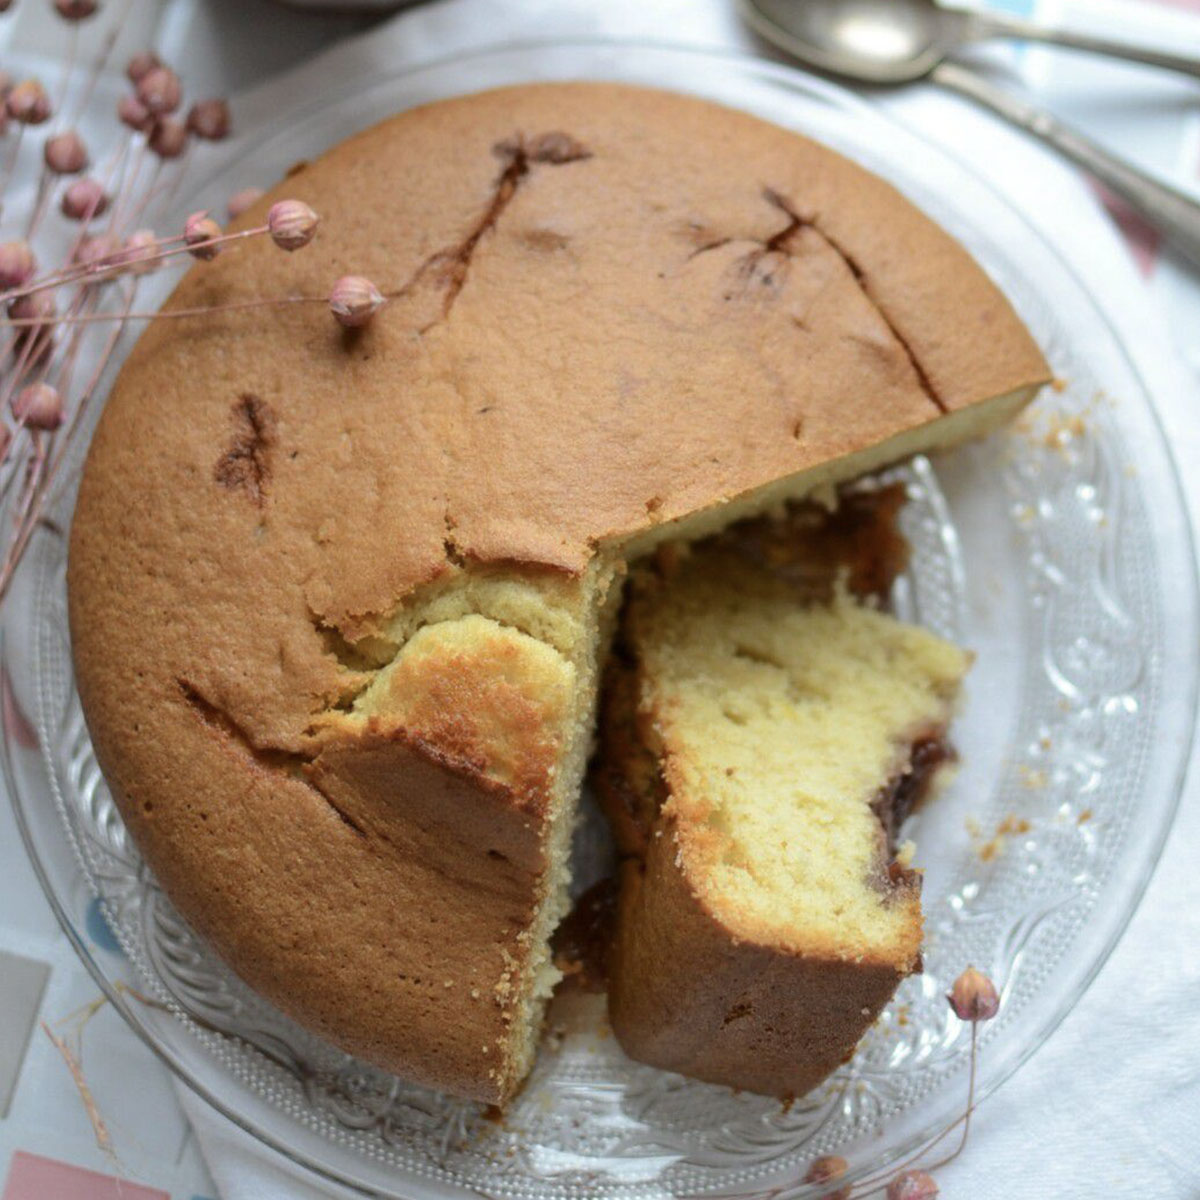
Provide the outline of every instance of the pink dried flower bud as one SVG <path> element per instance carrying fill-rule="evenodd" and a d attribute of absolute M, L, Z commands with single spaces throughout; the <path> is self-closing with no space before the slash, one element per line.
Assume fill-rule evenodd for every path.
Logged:
<path fill-rule="evenodd" d="M 14 299 L 8 307 L 9 316 L 14 320 L 31 321 L 35 323 L 17 327 L 13 344 L 14 358 L 27 366 L 40 362 L 49 356 L 54 346 L 54 331 L 58 312 L 52 296 L 47 290 L 28 294 Z"/>
<path fill-rule="evenodd" d="M 336 281 L 329 295 L 329 306 L 336 320 L 345 327 L 358 328 L 368 323 L 385 302 L 384 298 L 373 282 L 362 276 L 346 275 Z"/>
<path fill-rule="evenodd" d="M 94 15 L 99 6 L 97 0 L 54 0 L 54 6 L 59 15 L 66 20 L 73 22 L 84 20 Z"/>
<path fill-rule="evenodd" d="M 14 319 L 23 320 L 37 319 L 50 321 L 58 314 L 52 292 L 47 289 L 20 295 L 8 303 L 8 315 Z"/>
<path fill-rule="evenodd" d="M 76 249 L 72 259 L 73 263 L 89 270 L 89 282 L 98 282 L 110 277 L 112 273 L 102 268 L 116 266 L 119 244 L 114 236 L 107 234 L 98 234 L 83 238 Z"/>
<path fill-rule="evenodd" d="M 133 55 L 129 60 L 126 67 L 126 76 L 136 86 L 146 74 L 155 69 L 164 65 L 156 53 L 152 50 L 144 50 Z"/>
<path fill-rule="evenodd" d="M 241 189 L 228 199 L 227 208 L 230 219 L 235 219 L 252 206 L 264 193 L 262 188 L 252 186 Z"/>
<path fill-rule="evenodd" d="M 151 130 L 155 123 L 154 117 L 136 96 L 126 95 L 120 98 L 117 107 L 117 114 L 122 123 L 132 130 L 145 133 Z"/>
<path fill-rule="evenodd" d="M 231 118 L 228 105 L 224 99 L 210 99 L 197 102 L 190 108 L 186 123 L 188 130 L 200 138 L 207 140 L 220 140 L 228 136 L 231 128 Z"/>
<path fill-rule="evenodd" d="M 13 358 L 27 366 L 41 361 L 48 357 L 54 346 L 53 334 L 58 311 L 50 291 L 37 291 L 16 298 L 8 305 L 8 315 L 14 320 L 35 322 L 17 327 L 13 344 Z"/>
<path fill-rule="evenodd" d="M 137 97 L 154 116 L 161 116 L 173 112 L 178 108 L 182 98 L 182 90 L 179 78 L 169 67 L 157 66 L 146 72 L 138 81 L 136 87 Z"/>
<path fill-rule="evenodd" d="M 806 1183 L 831 1183 L 844 1177 L 848 1168 L 847 1161 L 840 1156 L 830 1155 L 817 1158 L 810 1165 L 804 1179 Z M 849 1200 L 851 1189 L 848 1185 L 835 1191 L 823 1194 L 821 1200 Z"/>
<path fill-rule="evenodd" d="M 894 1178 L 888 1185 L 886 1193 L 887 1200 L 931 1200 L 939 1194 L 939 1189 L 935 1181 L 928 1173 L 918 1170 L 910 1170 Z"/>
<path fill-rule="evenodd" d="M 84 170 L 89 164 L 87 149 L 79 135 L 74 130 L 66 130 L 49 138 L 45 144 L 43 154 L 46 167 L 52 172 L 63 175 L 76 174 Z"/>
<path fill-rule="evenodd" d="M 156 270 L 160 264 L 158 256 L 160 248 L 153 230 L 147 229 L 140 229 L 128 236 L 117 257 L 119 261 L 137 275 L 147 274 Z"/>
<path fill-rule="evenodd" d="M 148 143 L 152 151 L 162 159 L 171 159 L 179 157 L 186 147 L 188 134 L 183 123 L 173 118 L 167 117 L 156 120 L 150 133 Z"/>
<path fill-rule="evenodd" d="M 73 182 L 64 191 L 60 205 L 63 215 L 72 220 L 85 221 L 100 215 L 109 207 L 110 199 L 100 183 L 92 178 L 85 178 Z"/>
<path fill-rule="evenodd" d="M 21 333 L 35 336 L 41 333 L 48 333 L 57 318 L 57 308 L 50 290 L 44 290 L 17 297 L 8 304 L 8 316 L 14 320 L 38 322 L 34 324 L 20 326 Z"/>
<path fill-rule="evenodd" d="M 294 251 L 308 245 L 315 234 L 319 221 L 317 213 L 308 205 L 298 200 L 290 199 L 276 202 L 268 211 L 267 222 L 269 233 L 276 245 L 287 251 Z"/>
<path fill-rule="evenodd" d="M 50 431 L 57 429 L 62 423 L 64 412 L 64 406 L 58 390 L 51 385 L 43 382 L 23 387 L 13 398 L 11 406 L 16 419 L 32 429 Z"/>
<path fill-rule="evenodd" d="M 208 215 L 207 211 L 199 211 L 190 215 L 185 222 L 184 236 L 191 255 L 199 259 L 209 261 L 216 257 L 220 249 L 218 245 L 205 244 L 221 236 L 222 231 L 219 225 Z"/>
<path fill-rule="evenodd" d="M 34 125 L 44 123 L 53 114 L 49 98 L 41 83 L 33 79 L 28 79 L 14 86 L 5 99 L 6 111 L 11 118 L 23 124 Z"/>
<path fill-rule="evenodd" d="M 0 244 L 0 289 L 6 290 L 24 285 L 33 275 L 36 269 L 36 261 L 27 241 L 17 240 Z"/>
<path fill-rule="evenodd" d="M 19 328 L 12 343 L 12 358 L 21 370 L 42 365 L 50 358 L 55 346 L 52 326 L 40 325 L 32 328 Z"/>
<path fill-rule="evenodd" d="M 956 1016 L 962 1021 L 971 1022 L 988 1021 L 998 1013 L 1000 1000 L 996 987 L 988 977 L 973 967 L 968 967 L 956 980 L 951 991 L 946 997 Z"/>

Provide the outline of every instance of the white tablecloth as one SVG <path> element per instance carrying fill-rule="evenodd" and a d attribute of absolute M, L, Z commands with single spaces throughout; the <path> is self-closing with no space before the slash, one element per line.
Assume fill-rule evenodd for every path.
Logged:
<path fill-rule="evenodd" d="M 1200 1196 L 1200 1018 L 1200 874 L 1193 862 L 1200 839 L 1200 781 L 1194 767 L 1175 831 L 1146 897 L 1125 937 L 1077 1008 L 1028 1064 L 981 1108 L 966 1155 L 938 1173 L 943 1195 L 984 1200 L 1035 1197 L 1181 1198 Z M 979 167 L 1059 245 L 1131 338 L 1182 465 L 1200 463 L 1200 421 L 1195 416 L 1200 347 L 1193 333 L 1200 318 L 1200 280 L 1142 237 L 1123 242 L 1086 185 L 1056 158 L 970 106 L 923 85 L 879 100 Z M 241 95 L 235 111 L 242 132 L 309 98 L 323 82 L 511 38 L 592 32 L 656 37 L 713 46 L 754 47 L 725 0 L 443 0 L 395 19 Z M 1200 160 L 1200 88 L 1188 81 L 1032 47 L 989 55 L 1062 114 L 1183 185 L 1194 184 Z M 181 1088 L 177 1089 L 223 1200 L 295 1200 L 340 1194 L 278 1161 Z M 218 57 L 206 70 L 217 83 L 253 79 L 253 40 L 304 43 L 293 18 L 253 5 L 252 32 L 239 44 L 239 69 L 222 74 L 219 52 L 236 6 L 216 5 L 213 13 L 181 0 L 158 26 L 172 51 L 187 45 L 197 68 L 199 52 Z M 1096 0 L 1014 0 L 1002 5 L 1200 50 L 1200 14 L 1200 2 L 1160 6 Z M 0 946 L 61 955 L 40 909 L 35 936 L 0 927 Z M 163 1069 L 136 1044 L 122 1061 L 155 1096 L 162 1096 Z M 162 1179 L 154 1196 L 189 1198 L 202 1174 L 198 1167 Z M 17 865 L 15 882 L 0 882 L 0 899 L 37 906 L 29 872 Z M 8 1122 L 0 1122 L 0 1153 L 37 1144 L 10 1122 L 22 1116 L 17 1103 Z M 1193 469 L 1187 482 L 1193 523 L 1200 528 L 1200 480 Z M 49 1079 L 61 1067 L 42 1055 L 35 1067 Z M 117 1042 L 130 1036 L 113 1021 L 104 1029 Z M 0 839 L 0 854 L 13 858 L 12 839 Z M 74 1161 L 89 1164 L 80 1136 Z M 338 32 L 346 27 L 332 21 L 320 30 Z"/>

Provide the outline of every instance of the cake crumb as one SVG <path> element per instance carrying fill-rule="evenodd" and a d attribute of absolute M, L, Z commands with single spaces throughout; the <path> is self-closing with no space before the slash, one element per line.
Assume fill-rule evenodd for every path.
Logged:
<path fill-rule="evenodd" d="M 985 843 L 980 847 L 978 852 L 980 860 L 984 862 L 989 862 L 993 860 L 1004 852 L 1005 840 L 1002 836 L 998 836 Z"/>
<path fill-rule="evenodd" d="M 905 868 L 909 868 L 913 861 L 916 851 L 916 847 L 915 842 L 910 839 L 906 839 L 899 847 L 895 856 L 895 862 Z"/>
<path fill-rule="evenodd" d="M 1048 776 L 1045 770 L 1041 768 L 1035 768 L 1022 764 L 1018 769 L 1023 786 L 1034 790 L 1044 788 L 1048 782 Z"/>
<path fill-rule="evenodd" d="M 1027 833 L 1032 827 L 1028 820 L 1010 814 L 997 826 L 996 835 Z"/>
<path fill-rule="evenodd" d="M 1000 821 L 990 838 L 986 840 L 982 840 L 982 831 L 978 821 L 970 817 L 966 818 L 965 825 L 975 847 L 976 852 L 982 862 L 991 862 L 1005 852 L 1008 837 L 1015 834 L 1023 834 L 1029 832 L 1032 827 L 1029 821 L 1010 813 Z"/>
<path fill-rule="evenodd" d="M 1077 818 L 1077 825 L 1083 825 L 1092 819 L 1093 815 L 1091 808 L 1087 808 L 1080 812 Z"/>
<path fill-rule="evenodd" d="M 1053 418 L 1043 436 L 1043 444 L 1049 449 L 1059 451 L 1063 450 L 1073 441 L 1081 439 L 1088 430 L 1082 418 L 1076 414 L 1068 416 L 1064 415 Z"/>

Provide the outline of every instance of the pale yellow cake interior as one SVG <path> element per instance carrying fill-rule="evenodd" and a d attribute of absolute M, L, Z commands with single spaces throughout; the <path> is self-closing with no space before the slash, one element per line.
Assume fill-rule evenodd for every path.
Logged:
<path fill-rule="evenodd" d="M 890 903 L 881 882 L 881 830 L 871 805 L 882 785 L 906 769 L 913 738 L 945 726 L 957 687 L 970 661 L 966 652 L 920 628 L 901 622 L 839 590 L 831 604 L 799 605 L 787 587 L 761 573 L 685 567 L 657 596 L 637 629 L 644 704 L 652 710 L 669 793 L 668 811 L 681 831 L 680 848 L 700 868 L 690 873 L 710 907 L 735 934 L 814 954 L 850 948 L 886 959 L 902 958 L 913 927 L 908 903 Z"/>

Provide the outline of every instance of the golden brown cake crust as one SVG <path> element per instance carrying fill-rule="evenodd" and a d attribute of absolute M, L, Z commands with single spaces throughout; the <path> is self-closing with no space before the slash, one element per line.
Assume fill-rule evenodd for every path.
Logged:
<path fill-rule="evenodd" d="M 516 1082 L 492 1064 L 514 1014 L 492 991 L 511 973 L 512 935 L 539 900 L 541 784 L 548 746 L 525 717 L 494 721 L 471 749 L 445 728 L 430 738 L 392 727 L 360 747 L 325 746 L 322 719 L 363 682 L 338 645 L 372 631 L 405 597 L 469 564 L 510 562 L 534 571 L 580 573 L 599 543 L 612 543 L 1006 392 L 1028 393 L 1047 374 L 1040 354 L 1004 299 L 960 247 L 882 182 L 824 148 L 744 115 L 682 97 L 608 85 L 542 85 L 501 91 L 414 110 L 364 132 L 293 175 L 241 220 L 248 227 L 284 194 L 308 201 L 325 219 L 313 246 L 289 256 L 259 238 L 191 272 L 169 302 L 173 307 L 292 294 L 323 296 L 336 275 L 363 272 L 394 298 L 361 333 L 341 331 L 318 303 L 153 324 L 129 357 L 98 426 L 84 474 L 70 547 L 70 612 L 79 687 L 99 760 L 137 842 L 178 907 L 254 987 L 343 1046 L 418 1080 L 486 1100 L 502 1099 Z M 497 782 L 492 757 L 525 774 Z"/>
<path fill-rule="evenodd" d="M 734 938 L 697 896 L 680 861 L 675 824 L 668 817 L 651 838 L 644 861 L 629 859 L 623 866 L 616 937 L 609 961 L 609 1011 L 613 1029 L 626 1052 L 640 1061 L 706 1081 L 786 1098 L 804 1095 L 852 1055 L 859 1040 L 908 972 L 889 964 L 781 952 L 778 947 Z"/>

